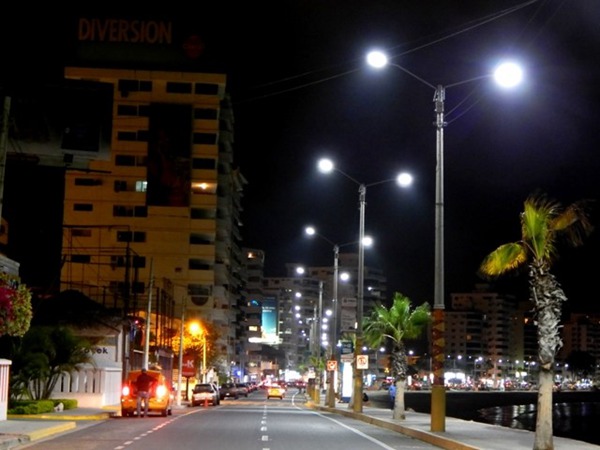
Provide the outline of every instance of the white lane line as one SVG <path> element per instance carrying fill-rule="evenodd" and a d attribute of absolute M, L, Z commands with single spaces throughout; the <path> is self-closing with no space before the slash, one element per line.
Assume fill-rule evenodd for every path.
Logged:
<path fill-rule="evenodd" d="M 263 435 L 261 438 L 262 441 L 268 441 L 268 435 Z"/>
<path fill-rule="evenodd" d="M 389 446 L 386 444 L 368 435 L 345 424 L 340 422 L 337 420 L 319 413 L 317 412 L 312 412 L 319 416 L 327 419 L 349 430 L 370 441 L 387 450 L 394 450 L 394 448 Z"/>

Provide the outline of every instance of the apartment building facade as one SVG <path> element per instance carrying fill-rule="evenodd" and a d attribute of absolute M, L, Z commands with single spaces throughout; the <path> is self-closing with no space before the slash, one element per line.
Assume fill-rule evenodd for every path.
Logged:
<path fill-rule="evenodd" d="M 64 223 L 61 288 L 78 290 L 108 307 L 123 311 L 125 317 L 140 318 L 151 325 L 150 331 L 155 349 L 169 349 L 169 341 L 178 329 L 175 319 L 185 314 L 186 318 L 210 322 L 217 332 L 214 353 L 221 356 L 220 370 L 227 372 L 239 348 L 236 327 L 239 297 L 243 296 L 241 275 L 240 224 L 241 201 L 246 180 L 233 164 L 233 116 L 226 92 L 226 78 L 223 74 L 163 71 L 70 67 L 65 70 L 65 78 L 112 85 L 113 96 L 111 148 L 108 159 L 91 161 L 85 169 L 68 171 L 65 178 Z"/>

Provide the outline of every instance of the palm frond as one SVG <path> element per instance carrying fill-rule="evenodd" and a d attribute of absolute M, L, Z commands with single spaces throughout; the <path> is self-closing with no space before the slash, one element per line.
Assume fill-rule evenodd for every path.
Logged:
<path fill-rule="evenodd" d="M 552 228 L 555 232 L 560 232 L 567 243 L 575 247 L 582 245 L 585 237 L 590 235 L 594 228 L 590 220 L 588 210 L 591 204 L 592 200 L 581 200 L 570 205 L 550 223 Z"/>
<path fill-rule="evenodd" d="M 479 274 L 485 278 L 494 278 L 516 269 L 524 264 L 528 258 L 527 248 L 522 243 L 519 242 L 515 243 L 510 243 L 501 245 L 495 250 L 486 256 L 479 267 Z"/>

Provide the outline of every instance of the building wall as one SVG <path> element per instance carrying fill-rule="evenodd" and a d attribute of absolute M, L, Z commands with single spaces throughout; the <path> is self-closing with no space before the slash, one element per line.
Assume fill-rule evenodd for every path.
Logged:
<path fill-rule="evenodd" d="M 176 304 L 173 313 L 178 318 L 185 301 L 186 318 L 208 320 L 218 329 L 217 353 L 224 355 L 222 363 L 228 365 L 235 352 L 235 328 L 239 279 L 235 272 L 240 263 L 238 220 L 244 179 L 232 166 L 232 113 L 225 91 L 227 78 L 222 74 L 83 68 L 70 67 L 65 70 L 65 78 L 107 83 L 113 86 L 113 109 L 111 149 L 109 159 L 92 161 L 87 169 L 67 171 L 65 182 L 62 289 L 75 288 L 105 304 L 143 315 L 148 298 L 150 280 Z"/>

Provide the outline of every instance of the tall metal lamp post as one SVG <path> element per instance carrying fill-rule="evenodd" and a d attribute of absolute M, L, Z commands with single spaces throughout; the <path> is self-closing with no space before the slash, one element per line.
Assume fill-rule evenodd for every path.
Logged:
<path fill-rule="evenodd" d="M 444 202 L 443 179 L 443 160 L 444 128 L 447 124 L 444 120 L 445 90 L 452 87 L 491 77 L 504 87 L 513 87 L 520 83 L 522 76 L 522 70 L 514 63 L 505 63 L 498 66 L 494 73 L 476 77 L 443 86 L 432 84 L 403 67 L 395 63 L 391 63 L 383 52 L 373 51 L 367 55 L 367 63 L 376 68 L 381 68 L 389 65 L 397 68 L 434 90 L 434 103 L 436 135 L 436 160 L 435 229 L 435 263 L 434 296 L 432 331 L 432 349 L 434 382 L 432 386 L 431 405 L 431 431 L 445 431 L 445 401 L 444 368 L 445 339 L 444 286 Z"/>
<path fill-rule="evenodd" d="M 361 183 L 346 173 L 337 168 L 331 160 L 327 159 L 321 159 L 318 164 L 319 170 L 324 173 L 329 173 L 335 170 L 359 186 L 359 203 L 360 207 L 358 261 L 357 313 L 356 316 L 357 321 L 356 330 L 355 355 L 355 363 L 353 397 L 350 405 L 355 412 L 362 412 L 363 401 L 362 397 L 363 387 L 363 369 L 359 369 L 358 361 L 361 354 L 363 342 L 363 335 L 362 331 L 363 325 L 364 283 L 364 252 L 366 189 L 368 187 L 393 181 L 396 181 L 400 186 L 404 187 L 412 184 L 412 176 L 406 172 L 399 174 L 396 178 L 384 180 L 368 184 Z"/>
<path fill-rule="evenodd" d="M 330 349 L 330 360 L 335 360 L 335 355 L 334 351 L 337 340 L 337 326 L 339 302 L 338 296 L 339 282 L 339 251 L 341 247 L 356 244 L 357 241 L 350 242 L 343 244 L 337 244 L 325 236 L 317 232 L 315 228 L 308 225 L 305 229 L 305 233 L 310 236 L 317 236 L 324 240 L 333 246 L 334 259 L 333 272 L 332 298 L 333 308 L 333 325 L 330 331 L 331 340 Z M 326 401 L 327 406 L 331 407 L 335 407 L 335 401 L 334 370 L 328 370 Z M 364 237 L 363 244 L 367 247 L 371 241 L 370 237 Z"/>

